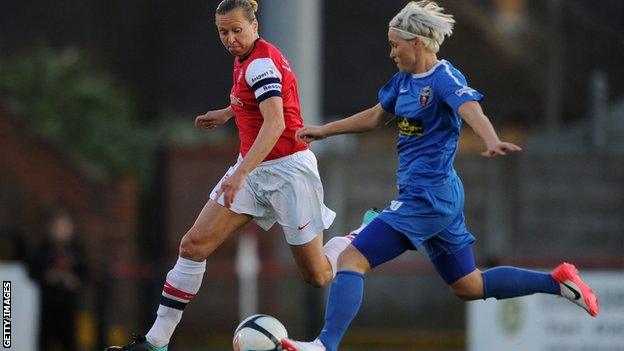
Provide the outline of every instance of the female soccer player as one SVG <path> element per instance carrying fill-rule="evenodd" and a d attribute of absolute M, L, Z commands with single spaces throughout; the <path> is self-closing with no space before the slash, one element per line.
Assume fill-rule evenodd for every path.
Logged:
<path fill-rule="evenodd" d="M 590 288 L 581 280 L 575 267 L 567 263 L 561 264 L 550 274 L 509 267 L 496 267 L 482 272 L 476 267 L 471 246 L 475 239 L 465 226 L 463 211 L 464 193 L 461 181 L 453 168 L 462 118 L 483 139 L 486 149 L 481 155 L 488 158 L 522 150 L 517 145 L 500 141 L 490 122 L 483 112 L 479 102 L 484 96 L 468 86 L 465 77 L 448 61 L 438 59 L 436 55 L 444 39 L 452 34 L 454 19 L 433 1 L 409 2 L 389 23 L 388 38 L 391 49 L 390 54 L 399 70 L 379 92 L 379 103 L 375 106 L 344 119 L 321 126 L 308 126 L 298 131 L 297 136 L 307 142 L 339 134 L 364 132 L 380 128 L 393 118 L 398 120 L 398 154 L 399 166 L 397 172 L 399 195 L 381 214 L 359 233 L 350 246 L 340 254 L 337 275 L 331 286 L 325 316 L 325 324 L 319 337 L 314 342 L 300 342 L 288 339 L 281 340 L 284 349 L 292 351 L 303 350 L 336 350 L 347 328 L 357 313 L 362 300 L 364 275 L 373 268 L 396 257 L 407 250 L 424 247 L 430 259 L 453 293 L 464 300 L 484 299 L 491 297 L 502 299 L 537 293 L 563 295 L 595 317 L 599 311 L 598 301 Z"/>
<path fill-rule="evenodd" d="M 236 164 L 230 168 L 214 189 L 194 224 L 181 240 L 178 262 L 167 275 L 156 320 L 145 337 L 137 336 L 129 345 L 112 347 L 106 350 L 166 350 L 171 336 L 181 318 L 183 309 L 199 290 L 205 269 L 206 259 L 224 240 L 252 219 L 267 231 L 276 221 L 281 225 L 301 275 L 305 281 L 315 286 L 323 286 L 333 278 L 338 255 L 351 241 L 352 237 L 334 237 L 323 247 L 323 230 L 329 228 L 336 215 L 323 204 L 323 189 L 318 172 L 316 159 L 306 143 L 296 140 L 294 133 L 303 126 L 300 108 L 296 78 L 287 60 L 276 47 L 259 37 L 256 15 L 258 5 L 255 0 L 222 0 L 216 10 L 216 25 L 223 45 L 234 56 L 233 85 L 230 95 L 230 104 L 226 108 L 210 111 L 196 118 L 194 125 L 212 129 L 235 117 L 240 139 L 240 155 Z"/>

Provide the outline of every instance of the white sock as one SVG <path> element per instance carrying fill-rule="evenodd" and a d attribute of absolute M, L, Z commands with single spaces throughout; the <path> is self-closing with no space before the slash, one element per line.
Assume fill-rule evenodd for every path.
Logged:
<path fill-rule="evenodd" d="M 324 245 L 323 250 L 325 255 L 328 259 L 331 265 L 332 269 L 333 276 L 335 277 L 337 268 L 337 263 L 340 253 L 350 245 L 352 241 L 349 238 L 341 236 L 337 236 L 332 238 Z"/>
<path fill-rule="evenodd" d="M 161 347 L 167 345 L 177 325 L 181 319 L 183 310 L 198 291 L 201 285 L 206 265 L 206 261 L 198 262 L 179 257 L 175 265 L 172 270 L 168 272 L 159 307 L 157 311 L 157 317 L 152 327 L 146 335 L 147 341 L 154 346 Z"/>

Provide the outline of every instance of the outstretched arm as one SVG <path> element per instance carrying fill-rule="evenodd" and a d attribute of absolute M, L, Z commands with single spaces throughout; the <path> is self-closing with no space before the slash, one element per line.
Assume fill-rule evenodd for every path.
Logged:
<path fill-rule="evenodd" d="M 213 129 L 226 122 L 235 115 L 233 111 L 232 112 L 231 105 L 227 107 L 219 110 L 209 111 L 202 115 L 196 117 L 195 122 L 195 127 L 203 127 L 209 129 Z"/>
<path fill-rule="evenodd" d="M 476 101 L 468 101 L 460 106 L 458 110 L 459 114 L 468 124 L 473 130 L 484 142 L 486 146 L 486 151 L 482 152 L 481 155 L 488 158 L 500 155 L 506 155 L 507 152 L 515 152 L 523 150 L 520 147 L 512 143 L 504 142 L 501 141 L 495 131 L 490 121 L 484 114 L 480 104 Z"/>
<path fill-rule="evenodd" d="M 315 140 L 320 140 L 333 135 L 353 133 L 362 133 L 380 128 L 389 122 L 395 116 L 381 108 L 380 104 L 379 104 L 346 118 L 320 126 L 306 126 L 297 131 L 296 135 L 299 140 L 309 143 Z"/>

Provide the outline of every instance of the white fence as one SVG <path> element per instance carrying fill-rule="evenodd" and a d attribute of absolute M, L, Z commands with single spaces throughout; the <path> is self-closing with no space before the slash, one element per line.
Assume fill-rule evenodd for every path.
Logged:
<path fill-rule="evenodd" d="M 470 351 L 604 351 L 624 351 L 624 272 L 602 271 L 582 272 L 584 279 L 595 291 L 601 303 L 601 313 L 597 318 L 593 318 L 577 306 L 563 298 L 542 294 L 538 294 L 521 298 L 498 301 L 494 299 L 472 302 L 468 305 L 468 334 Z"/>

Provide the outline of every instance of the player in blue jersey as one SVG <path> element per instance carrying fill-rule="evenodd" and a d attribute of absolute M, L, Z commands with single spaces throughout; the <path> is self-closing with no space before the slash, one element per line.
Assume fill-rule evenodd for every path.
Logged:
<path fill-rule="evenodd" d="M 364 275 L 373 268 L 398 256 L 407 250 L 425 249 L 436 269 L 455 295 L 465 300 L 493 298 L 502 299 L 538 293 L 543 293 L 564 296 L 580 306 L 594 317 L 600 312 L 595 294 L 580 278 L 575 267 L 565 262 L 549 274 L 507 266 L 495 267 L 482 272 L 476 268 L 471 245 L 475 239 L 466 227 L 464 217 L 464 191 L 461 181 L 453 167 L 462 120 L 466 122 L 484 142 L 486 149 L 482 154 L 486 158 L 521 151 L 520 147 L 511 143 L 500 141 L 492 125 L 483 112 L 479 103 L 484 95 L 469 87 L 463 75 L 448 61 L 438 59 L 436 55 L 444 39 L 452 34 L 454 18 L 432 1 L 411 2 L 389 22 L 388 37 L 391 48 L 390 56 L 400 69 L 379 91 L 379 103 L 375 106 L 344 119 L 321 126 L 307 126 L 298 132 L 298 137 L 307 142 L 339 134 L 364 132 L 380 128 L 396 117 L 398 129 L 398 163 L 397 178 L 399 194 L 382 213 L 359 233 L 352 243 L 339 257 L 338 272 L 331 286 L 325 316 L 325 323 L 320 335 L 314 342 L 301 342 L 289 339 L 281 340 L 285 350 L 336 350 L 348 326 L 359 310 L 363 295 Z"/>

